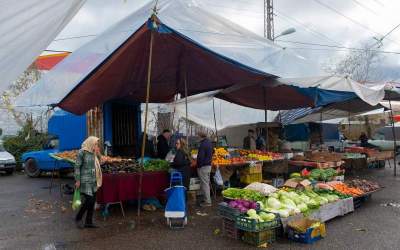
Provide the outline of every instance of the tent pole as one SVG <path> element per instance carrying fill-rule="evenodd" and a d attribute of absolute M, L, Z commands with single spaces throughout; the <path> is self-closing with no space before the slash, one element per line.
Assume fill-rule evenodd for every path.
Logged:
<path fill-rule="evenodd" d="M 391 116 L 392 130 L 393 137 L 394 149 L 394 159 L 393 157 L 394 165 L 394 176 L 397 176 L 397 168 L 396 159 L 397 147 L 396 136 L 394 122 L 393 112 L 392 108 L 391 99 L 391 95 L 389 92 L 389 103 Z"/>
<path fill-rule="evenodd" d="M 320 150 L 322 150 L 323 138 L 323 133 L 322 128 L 323 130 L 322 122 L 323 114 L 321 109 L 320 116 Z"/>
<path fill-rule="evenodd" d="M 265 110 L 264 108 L 265 114 L 265 131 L 266 147 L 266 151 L 269 152 L 269 148 L 268 131 L 268 113 L 267 104 L 266 93 L 266 89 L 264 86 L 264 104 Z"/>
<path fill-rule="evenodd" d="M 216 116 L 215 109 L 215 99 L 213 96 L 213 100 L 212 98 L 213 102 L 212 101 L 213 106 L 213 111 L 214 123 L 215 131 L 217 146 L 219 145 L 218 131 L 217 128 Z"/>
<path fill-rule="evenodd" d="M 142 186 L 144 167 L 144 158 L 146 142 L 146 138 L 148 123 L 148 110 L 150 94 L 151 79 L 152 63 L 153 46 L 154 38 L 154 31 L 151 31 L 150 42 L 149 56 L 147 80 L 146 94 L 145 115 L 144 129 L 142 141 L 141 155 L 140 166 L 139 185 L 138 192 L 138 206 L 137 211 L 138 221 L 138 225 L 140 225 L 141 206 L 142 190 Z M 152 16 L 152 21 L 155 22 L 155 15 Z"/>
<path fill-rule="evenodd" d="M 185 108 L 186 126 L 186 146 L 188 150 L 189 148 L 189 128 L 188 111 L 188 104 L 187 99 L 188 95 L 187 80 L 187 73 L 185 72 L 184 78 L 185 96 Z"/>

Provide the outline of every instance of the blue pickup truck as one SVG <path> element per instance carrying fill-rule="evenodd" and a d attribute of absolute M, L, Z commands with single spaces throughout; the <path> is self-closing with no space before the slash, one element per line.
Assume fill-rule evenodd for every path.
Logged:
<path fill-rule="evenodd" d="M 29 177 L 38 177 L 41 172 L 51 171 L 61 169 L 67 169 L 72 167 L 71 164 L 60 162 L 56 164 L 55 160 L 48 155 L 51 153 L 55 153 L 68 150 L 79 149 L 86 135 L 86 115 L 78 116 L 61 110 L 57 110 L 48 121 L 48 127 L 49 139 L 41 151 L 37 151 L 27 152 L 22 155 L 22 159 L 25 172 Z"/>

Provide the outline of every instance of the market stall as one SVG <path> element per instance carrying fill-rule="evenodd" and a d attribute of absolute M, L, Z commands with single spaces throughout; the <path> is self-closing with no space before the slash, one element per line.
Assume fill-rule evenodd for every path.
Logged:
<path fill-rule="evenodd" d="M 132 159 L 116 157 L 103 156 L 101 160 L 102 176 L 102 186 L 97 193 L 97 200 L 98 204 L 116 203 L 139 199 L 138 189 L 140 174 L 140 163 Z M 142 184 L 143 188 L 142 198 L 162 198 L 164 195 L 164 191 L 169 185 L 169 178 L 168 174 L 169 164 L 166 160 L 150 159 L 145 162 Z M 67 151 L 54 154 L 57 159 L 63 160 L 75 164 L 78 151 L 74 150 L 75 151 Z"/>
<path fill-rule="evenodd" d="M 335 218 L 355 211 L 354 209 L 362 205 L 359 201 L 371 196 L 375 192 L 381 189 L 377 183 L 369 181 L 356 179 L 349 181 L 331 181 L 332 177 L 325 181 L 311 182 L 313 177 L 300 177 L 289 179 L 283 188 L 277 189 L 267 184 L 261 183 L 252 183 L 243 189 L 237 188 L 230 188 L 223 191 L 224 201 L 218 205 L 218 212 L 222 219 L 223 234 L 227 237 L 240 240 L 256 246 L 266 246 L 274 241 L 279 237 L 287 237 L 292 240 L 308 244 L 326 237 L 325 223 Z M 308 224 L 304 230 L 299 229 L 298 224 Z M 314 223 L 308 225 L 310 220 Z"/>

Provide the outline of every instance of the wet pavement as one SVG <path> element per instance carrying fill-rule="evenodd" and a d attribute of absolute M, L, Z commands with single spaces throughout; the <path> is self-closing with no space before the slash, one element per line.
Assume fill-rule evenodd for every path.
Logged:
<path fill-rule="evenodd" d="M 118 204 L 110 208 L 110 217 L 104 220 L 98 211 L 96 220 L 100 229 L 87 229 L 81 230 L 76 228 L 73 221 L 74 214 L 70 207 L 71 194 L 61 197 L 59 189 L 59 180 L 57 180 L 51 194 L 49 192 L 50 179 L 45 177 L 34 179 L 28 178 L 21 174 L 15 174 L 11 176 L 0 176 L 0 249 L 160 249 L 251 249 L 252 247 L 241 242 L 226 238 L 221 235 L 221 220 L 216 214 L 216 208 L 198 209 L 194 207 L 190 208 L 189 224 L 182 230 L 172 230 L 167 227 L 162 211 L 154 212 L 144 212 L 139 227 L 135 207 L 125 207 L 126 217 L 122 217 Z M 393 170 L 388 168 L 384 170 L 372 169 L 362 174 L 365 178 L 374 180 L 385 186 L 384 190 L 373 195 L 371 199 L 353 213 L 346 216 L 333 219 L 327 223 L 327 238 L 312 245 L 305 245 L 297 243 L 292 243 L 285 239 L 279 240 L 268 247 L 268 249 L 399 249 L 400 243 L 400 205 L 400 177 L 393 177 Z M 61 179 L 62 183 L 72 183 L 72 179 Z M 206 216 L 199 215 L 198 212 L 206 213 Z"/>

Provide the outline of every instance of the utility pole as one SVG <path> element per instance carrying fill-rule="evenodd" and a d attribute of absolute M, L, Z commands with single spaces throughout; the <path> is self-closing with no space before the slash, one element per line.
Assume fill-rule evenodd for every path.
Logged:
<path fill-rule="evenodd" d="M 273 7 L 273 0 L 264 0 L 264 37 L 265 37 L 272 41 L 274 40 L 274 23 L 273 18 L 274 20 Z"/>

